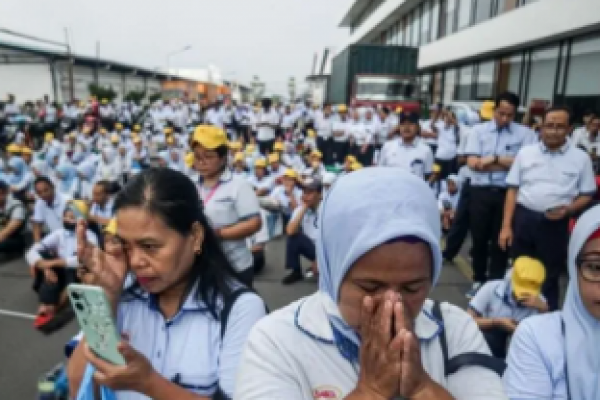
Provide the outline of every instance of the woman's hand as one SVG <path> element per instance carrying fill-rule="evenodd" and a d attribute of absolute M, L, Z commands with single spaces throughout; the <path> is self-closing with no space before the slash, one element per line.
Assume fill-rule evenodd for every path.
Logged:
<path fill-rule="evenodd" d="M 85 221 L 78 221 L 77 234 L 78 256 L 82 268 L 78 270 L 78 274 L 83 283 L 102 287 L 111 300 L 115 303 L 119 299 L 128 270 L 126 258 L 126 254 L 108 254 L 97 247 L 92 245 L 87 242 L 87 227 Z"/>
<path fill-rule="evenodd" d="M 127 365 L 120 366 L 112 364 L 96 356 L 86 343 L 84 347 L 84 353 L 85 357 L 96 369 L 94 375 L 94 379 L 96 383 L 114 390 L 129 390 L 144 394 L 147 390 L 147 385 L 151 380 L 150 378 L 156 373 L 148 359 L 134 349 L 127 341 L 124 340 L 118 344 L 118 351 L 123 355 Z"/>
<path fill-rule="evenodd" d="M 392 317 L 403 319 L 399 314 L 402 310 L 397 302 L 397 295 L 390 291 L 385 293 L 384 297 L 376 308 L 373 297 L 368 296 L 363 299 L 360 327 L 361 340 L 360 361 L 360 375 L 355 393 L 364 398 L 388 400 L 399 394 L 401 370 L 402 337 L 398 335 L 392 336 Z"/>
<path fill-rule="evenodd" d="M 50 283 L 56 283 L 58 282 L 58 278 L 55 272 L 51 269 L 44 269 L 44 276 L 46 281 Z"/>

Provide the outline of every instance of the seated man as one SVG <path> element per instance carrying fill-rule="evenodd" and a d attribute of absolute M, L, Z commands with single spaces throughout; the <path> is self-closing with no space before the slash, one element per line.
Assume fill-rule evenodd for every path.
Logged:
<path fill-rule="evenodd" d="M 113 211 L 113 206 L 114 198 L 111 194 L 111 183 L 107 181 L 99 181 L 93 186 L 92 197 L 92 205 L 90 210 L 89 223 L 89 229 L 93 231 L 100 238 L 102 238 L 101 232 L 102 233 L 106 225 L 108 225 L 114 214 Z"/>
<path fill-rule="evenodd" d="M 48 177 L 43 176 L 36 179 L 34 183 L 35 192 L 38 197 L 34 207 L 34 213 L 32 217 L 33 227 L 33 238 L 35 243 L 39 243 L 43 236 L 42 232 L 44 228 L 48 233 L 63 228 L 63 215 L 69 199 L 68 197 L 57 192 L 53 183 Z"/>
<path fill-rule="evenodd" d="M 10 186 L 4 181 L 0 179 L 0 254 L 4 254 L 8 253 L 15 254 L 24 249 L 24 241 L 22 235 L 22 229 L 25 225 L 26 215 L 25 207 L 22 202 L 14 198 L 10 192 Z"/>
<path fill-rule="evenodd" d="M 446 181 L 446 188 L 438 195 L 438 204 L 441 215 L 442 228 L 445 234 L 448 232 L 453 222 L 460 197 L 460 178 L 456 175 L 449 175 Z"/>
<path fill-rule="evenodd" d="M 302 271 L 300 256 L 303 256 L 313 262 L 312 271 L 314 273 L 316 269 L 316 253 L 315 242 L 317 238 L 318 209 L 322 198 L 322 184 L 320 180 L 313 178 L 307 178 L 303 185 L 302 204 L 295 208 L 286 229 L 287 236 L 288 234 L 286 249 L 286 268 L 293 270 L 289 275 L 284 278 L 282 284 L 289 285 L 299 281 L 304 278 Z"/>

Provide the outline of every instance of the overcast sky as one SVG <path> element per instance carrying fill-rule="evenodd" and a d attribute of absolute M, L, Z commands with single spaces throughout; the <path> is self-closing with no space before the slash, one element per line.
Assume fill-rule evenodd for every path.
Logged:
<path fill-rule="evenodd" d="M 64 27 L 69 27 L 75 53 L 94 56 L 96 40 L 101 42 L 101 57 L 152 68 L 158 67 L 165 68 L 166 54 L 192 44 L 191 51 L 172 57 L 171 68 L 202 68 L 212 63 L 220 68 L 226 79 L 235 79 L 248 83 L 255 74 L 266 82 L 268 91 L 274 93 L 287 93 L 287 81 L 291 75 L 301 82 L 311 72 L 313 55 L 329 46 L 340 46 L 349 35 L 349 30 L 336 27 L 354 0 L 112 0 L 0 0 L 0 27 L 60 41 L 64 41 Z M 17 41 L 7 35 L 0 35 L 0 40 Z"/>

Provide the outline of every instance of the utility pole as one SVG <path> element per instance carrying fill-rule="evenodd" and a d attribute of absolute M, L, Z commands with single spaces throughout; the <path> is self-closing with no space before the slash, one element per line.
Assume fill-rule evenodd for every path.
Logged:
<path fill-rule="evenodd" d="M 67 59 L 68 64 L 69 84 L 70 100 L 73 101 L 74 97 L 74 84 L 73 65 L 73 61 L 72 57 L 70 41 L 69 38 L 68 30 L 65 26 L 64 30 L 65 34 L 67 54 L 68 60 Z"/>

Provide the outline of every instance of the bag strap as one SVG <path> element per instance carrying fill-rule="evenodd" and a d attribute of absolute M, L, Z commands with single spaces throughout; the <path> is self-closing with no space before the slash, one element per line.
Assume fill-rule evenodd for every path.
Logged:
<path fill-rule="evenodd" d="M 567 400 L 573 399 L 572 398 L 570 388 L 568 373 L 568 368 L 567 364 L 566 351 L 565 354 L 565 382 L 567 394 Z M 564 320 L 561 315 L 561 325 L 562 335 L 564 339 L 566 330 Z M 566 343 L 567 342 L 563 340 L 563 342 L 565 342 Z"/>
<path fill-rule="evenodd" d="M 450 359 L 448 352 L 448 347 L 445 327 L 442 327 L 439 337 L 444 363 L 444 374 L 446 377 L 455 373 L 463 367 L 470 366 L 479 366 L 494 371 L 500 376 L 502 376 L 507 366 L 504 360 L 499 359 L 487 354 L 472 352 L 461 354 Z M 441 303 L 435 300 L 432 310 L 432 315 L 443 324 L 444 320 L 441 308 Z"/>
<path fill-rule="evenodd" d="M 246 287 L 242 287 L 235 290 L 226 297 L 224 299 L 223 309 L 222 309 L 220 314 L 221 330 L 221 338 L 223 338 L 225 334 L 229 316 L 233 307 L 235 303 L 239 297 L 246 293 L 254 293 L 254 291 Z"/>

